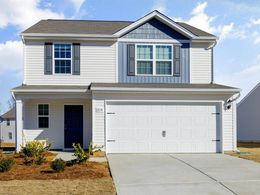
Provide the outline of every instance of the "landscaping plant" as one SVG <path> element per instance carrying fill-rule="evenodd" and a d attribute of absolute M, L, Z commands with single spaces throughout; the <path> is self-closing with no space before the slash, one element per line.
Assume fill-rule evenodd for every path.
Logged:
<path fill-rule="evenodd" d="M 44 143 L 44 142 L 39 141 L 35 140 L 37 141 L 31 141 L 26 143 L 26 145 L 22 147 L 21 152 L 21 156 L 23 156 L 25 161 L 25 164 L 29 165 L 34 164 L 34 163 L 39 165 L 40 164 L 44 163 L 46 161 L 45 154 L 50 148 L 51 145 L 49 143 L 46 147 Z"/>
<path fill-rule="evenodd" d="M 65 170 L 66 162 L 60 158 L 58 159 L 54 159 L 56 160 L 52 161 L 51 166 L 52 169 L 57 172 L 61 172 Z"/>
<path fill-rule="evenodd" d="M 0 161 L 0 172 L 5 172 L 10 170 L 14 164 L 15 163 L 13 159 L 3 158 L 1 158 Z"/>
<path fill-rule="evenodd" d="M 73 143 L 73 145 L 72 145 L 74 149 L 74 156 L 78 159 L 76 159 L 78 163 L 85 162 L 89 157 L 89 153 L 85 152 L 83 148 L 81 147 L 79 143 L 77 144 Z"/>

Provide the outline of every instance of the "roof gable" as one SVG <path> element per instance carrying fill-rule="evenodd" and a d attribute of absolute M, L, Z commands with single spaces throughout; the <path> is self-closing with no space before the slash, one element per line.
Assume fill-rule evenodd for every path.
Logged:
<path fill-rule="evenodd" d="M 259 90 L 260 92 L 260 82 L 245 96 L 238 104 L 239 107 L 242 103 L 247 101 L 252 95 L 257 94 L 256 92 Z M 258 97 L 259 99 L 260 97 L 260 96 Z"/>
<path fill-rule="evenodd" d="M 157 19 L 156 18 L 152 18 L 145 23 L 139 26 L 122 36 L 122 38 L 128 38 L 147 39 L 173 39 L 180 40 L 180 39 L 184 40 L 189 39 L 189 38 L 174 30 Z"/>
<path fill-rule="evenodd" d="M 8 111 L 1 116 L 1 118 L 5 119 L 9 118 L 10 119 L 15 118 L 15 108 L 12 108 L 12 109 Z"/>

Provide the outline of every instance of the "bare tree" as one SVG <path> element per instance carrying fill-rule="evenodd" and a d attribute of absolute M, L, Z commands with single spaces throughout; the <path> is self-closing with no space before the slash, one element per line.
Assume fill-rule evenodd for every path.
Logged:
<path fill-rule="evenodd" d="M 13 97 L 12 97 L 7 101 L 8 105 L 8 108 L 11 109 L 15 107 L 15 101 Z"/>

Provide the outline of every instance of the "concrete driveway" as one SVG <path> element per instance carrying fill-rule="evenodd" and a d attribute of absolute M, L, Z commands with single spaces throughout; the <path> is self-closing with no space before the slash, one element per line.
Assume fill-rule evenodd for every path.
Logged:
<path fill-rule="evenodd" d="M 251 161 L 229 156 L 222 154 L 119 154 L 110 154 L 108 157 L 110 167 L 117 191 L 119 195 L 153 195 L 180 194 L 182 195 L 186 194 L 199 195 L 209 194 L 214 195 L 221 194 L 225 195 L 232 194 L 260 194 L 260 163 L 256 163 Z"/>

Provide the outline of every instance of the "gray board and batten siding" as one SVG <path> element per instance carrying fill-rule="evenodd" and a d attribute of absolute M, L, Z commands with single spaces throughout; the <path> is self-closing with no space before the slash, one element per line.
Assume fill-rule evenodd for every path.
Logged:
<path fill-rule="evenodd" d="M 180 63 L 181 61 L 180 72 L 180 76 L 129 76 L 127 70 L 127 44 L 133 44 L 133 42 L 118 42 L 118 82 L 125 83 L 190 83 L 189 74 L 190 70 L 189 69 L 189 51 L 190 43 L 182 43 L 177 40 L 189 40 L 189 39 L 176 31 L 172 30 L 172 29 L 156 19 L 152 19 L 146 23 L 127 33 L 121 38 L 134 39 L 165 39 L 166 41 L 170 39 L 175 40 L 177 44 L 181 46 Z M 175 43 L 169 43 L 174 45 Z"/>

